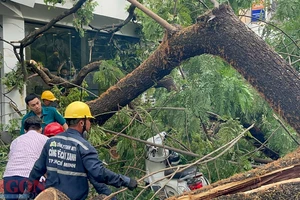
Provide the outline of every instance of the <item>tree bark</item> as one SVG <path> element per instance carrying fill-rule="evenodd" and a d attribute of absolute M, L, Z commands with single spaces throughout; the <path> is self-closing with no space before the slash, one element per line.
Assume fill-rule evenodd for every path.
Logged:
<path fill-rule="evenodd" d="M 81 69 L 73 80 L 69 81 L 68 81 L 61 77 L 55 75 L 51 73 L 48 69 L 44 67 L 40 64 L 33 60 L 27 61 L 27 68 L 28 68 L 33 72 L 38 74 L 43 80 L 47 85 L 51 86 L 55 85 L 59 85 L 66 88 L 72 88 L 78 86 L 76 85 L 81 85 L 84 79 L 90 72 L 95 71 L 98 69 L 102 62 L 98 61 L 90 63 L 82 68 Z"/>
<path fill-rule="evenodd" d="M 245 26 L 235 15 L 232 10 L 228 5 L 221 5 L 221 6 L 198 18 L 197 24 L 183 29 L 172 34 L 167 34 L 164 40 L 153 54 L 131 73 L 122 79 L 115 85 L 111 87 L 97 99 L 86 103 L 91 107 L 93 114 L 97 116 L 98 123 L 101 125 L 114 114 L 102 114 L 111 111 L 116 111 L 126 105 L 171 72 L 176 67 L 183 61 L 195 56 L 205 54 L 212 54 L 221 57 L 242 74 L 245 78 L 267 101 L 276 112 L 285 120 L 300 134 L 300 123 L 298 123 L 300 114 L 300 104 L 298 100 L 300 97 L 300 81 L 298 75 L 294 69 L 259 37 Z"/>
<path fill-rule="evenodd" d="M 70 200 L 64 193 L 52 187 L 48 188 L 41 192 L 35 199 L 36 200 Z"/>

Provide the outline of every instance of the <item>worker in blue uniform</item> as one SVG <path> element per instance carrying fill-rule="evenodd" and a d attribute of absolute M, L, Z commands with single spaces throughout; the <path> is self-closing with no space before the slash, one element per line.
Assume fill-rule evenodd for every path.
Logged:
<path fill-rule="evenodd" d="M 30 110 L 22 119 L 20 133 L 21 135 L 25 133 L 24 128 L 24 123 L 27 118 L 33 116 L 37 116 L 41 118 L 42 120 L 42 128 L 44 129 L 45 126 L 52 122 L 57 122 L 62 125 L 65 130 L 68 128 L 66 121 L 60 113 L 53 107 L 46 107 L 42 106 L 41 102 L 37 95 L 33 94 L 30 94 L 26 96 L 25 101 Z"/>
<path fill-rule="evenodd" d="M 46 188 L 53 187 L 64 193 L 71 199 L 82 200 L 87 198 L 89 190 L 88 179 L 91 176 L 96 182 L 103 183 L 117 187 L 123 186 L 133 190 L 137 187 L 137 181 L 124 175 L 117 174 L 104 167 L 103 163 L 99 159 L 96 149 L 83 137 L 85 131 L 89 131 L 91 125 L 90 121 L 93 117 L 87 104 L 79 101 L 75 101 L 67 106 L 65 113 L 65 118 L 69 127 L 68 130 L 47 140 L 45 145 L 39 158 L 36 162 L 29 176 L 28 187 L 28 193 L 32 192 L 34 189 L 34 184 L 40 177 L 46 173 L 47 177 L 46 184 Z"/>
<path fill-rule="evenodd" d="M 57 122 L 53 122 L 49 124 L 44 128 L 44 135 L 50 138 L 51 137 L 52 137 L 63 132 L 64 132 L 64 130 L 62 126 L 58 123 Z M 90 176 L 88 176 L 88 178 L 91 183 L 94 187 L 98 194 L 103 194 L 107 196 L 108 196 L 111 194 L 111 190 L 110 189 L 107 185 L 103 183 L 99 183 L 96 181 Z M 111 200 L 117 200 L 116 197 L 112 197 Z"/>

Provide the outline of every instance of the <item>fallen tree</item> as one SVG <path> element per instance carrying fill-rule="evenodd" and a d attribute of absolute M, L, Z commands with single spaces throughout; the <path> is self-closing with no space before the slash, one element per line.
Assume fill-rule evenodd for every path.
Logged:
<path fill-rule="evenodd" d="M 126 105 L 145 91 L 153 86 L 182 62 L 194 56 L 205 54 L 212 54 L 221 57 L 242 74 L 249 83 L 263 96 L 276 112 L 294 128 L 300 134 L 300 124 L 298 123 L 300 114 L 300 105 L 298 99 L 300 92 L 299 88 L 300 82 L 298 74 L 286 61 L 253 32 L 246 27 L 237 17 L 228 5 L 222 5 L 210 12 L 198 17 L 198 21 L 195 25 L 176 31 L 171 31 L 167 32 L 164 39 L 156 51 L 137 68 L 132 72 L 122 79 L 115 85 L 111 87 L 97 99 L 86 103 L 88 103 L 92 111 L 97 117 L 97 121 L 101 125 L 114 114 L 110 111 L 116 111 Z M 102 114 L 108 112 L 112 114 Z"/>
<path fill-rule="evenodd" d="M 234 13 L 230 6 L 223 4 L 211 11 L 199 17 L 196 24 L 183 29 L 177 26 L 165 25 L 166 31 L 165 37 L 156 51 L 138 67 L 101 95 L 95 100 L 87 102 L 96 116 L 99 125 L 103 124 L 117 111 L 128 104 L 149 88 L 161 85 L 159 81 L 167 75 L 184 61 L 192 57 L 204 54 L 210 54 L 221 57 L 239 72 L 267 101 L 275 111 L 300 134 L 300 126 L 299 122 L 300 106 L 298 100 L 300 91 L 299 88 L 300 82 L 298 74 L 287 62 L 252 31 L 247 28 L 238 18 Z M 90 64 L 84 67 L 78 77 L 70 84 L 58 77 L 50 74 L 47 70 L 31 66 L 44 80 L 48 84 L 62 84 L 67 87 L 71 87 L 82 82 L 83 78 L 90 72 L 96 69 L 102 63 L 100 61 Z M 26 46 L 40 34 L 59 19 L 56 19 L 41 29 L 34 32 L 24 38 L 21 42 L 22 46 Z M 84 1 L 79 1 L 69 13 L 75 12 Z M 161 19 L 154 19 L 163 25 Z M 131 0 L 130 3 L 138 3 L 134 0 Z"/>
<path fill-rule="evenodd" d="M 260 38 L 239 21 L 229 6 L 221 5 L 220 7 L 198 18 L 198 23 L 192 26 L 171 34 L 167 34 L 166 38 L 155 52 L 144 63 L 131 73 L 105 92 L 96 100 L 88 102 L 91 108 L 96 115 L 104 111 L 106 112 L 119 109 L 127 104 L 148 88 L 155 85 L 155 83 L 170 72 L 183 61 L 191 57 L 207 53 L 219 56 L 229 63 L 244 76 L 247 81 L 262 95 L 277 113 L 281 116 L 300 134 L 299 115 L 299 105 L 298 101 L 299 91 L 299 77 L 295 70 L 289 65 Z M 298 195 L 299 160 L 298 156 L 299 150 L 284 158 L 260 168 L 222 180 L 200 190 L 184 195 L 169 199 L 210 199 L 214 198 L 221 199 L 278 199 L 294 197 Z M 102 115 L 96 117 L 100 125 L 113 115 L 112 114 Z M 286 189 L 289 187 L 293 188 L 293 191 Z"/>
<path fill-rule="evenodd" d="M 210 54 L 221 57 L 245 77 L 245 78 L 267 101 L 276 112 L 285 120 L 300 134 L 300 124 L 298 123 L 300 114 L 300 105 L 298 99 L 300 95 L 299 87 L 300 83 L 298 73 L 282 58 L 260 38 L 253 32 L 246 27 L 235 15 L 230 7 L 226 5 L 221 6 L 199 17 L 196 24 L 183 29 L 179 28 L 168 30 L 165 35 L 164 39 L 156 51 L 137 68 L 101 95 L 95 100 L 87 102 L 91 108 L 93 114 L 97 116 L 97 121 L 99 125 L 104 124 L 114 113 L 129 103 L 149 88 L 157 85 L 158 81 L 167 75 L 184 61 L 192 57 L 204 54 Z M 298 151 L 278 161 L 269 164 L 264 167 L 220 181 L 186 196 L 177 197 L 177 199 L 183 199 L 189 196 L 196 195 L 192 199 L 198 199 L 223 198 L 228 198 L 223 195 L 237 195 L 233 198 L 247 198 L 253 195 L 259 198 L 266 194 L 279 182 L 282 188 L 293 185 L 297 186 L 299 166 L 299 158 L 297 158 Z M 264 188 L 259 188 L 263 185 L 267 185 L 272 187 Z M 234 196 L 228 196 L 231 200 Z M 238 193 L 248 191 L 248 193 Z M 294 191 L 297 193 L 297 187 Z M 260 189 L 252 190 L 256 188 Z"/>

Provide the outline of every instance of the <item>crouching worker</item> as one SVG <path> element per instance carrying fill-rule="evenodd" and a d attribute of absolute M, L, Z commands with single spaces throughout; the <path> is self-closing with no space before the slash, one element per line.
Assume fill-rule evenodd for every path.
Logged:
<path fill-rule="evenodd" d="M 63 126 L 56 122 L 53 122 L 47 125 L 46 126 L 44 129 L 44 135 L 50 138 L 51 137 L 52 137 L 63 132 L 64 132 L 64 130 Z"/>
<path fill-rule="evenodd" d="M 41 97 L 41 101 L 42 100 L 45 107 L 51 106 L 53 107 L 57 107 L 56 104 L 57 106 L 56 100 L 57 102 L 57 98 L 54 95 L 50 90 L 46 90 L 42 93 Z"/>
<path fill-rule="evenodd" d="M 98 155 L 96 150 L 88 141 L 83 138 L 85 131 L 89 131 L 91 124 L 90 119 L 95 117 L 92 116 L 88 105 L 80 101 L 76 101 L 68 105 L 65 111 L 65 118 L 69 126 L 68 130 L 54 137 L 49 138 L 45 145 L 39 158 L 36 162 L 29 176 L 28 192 L 30 193 L 33 189 L 32 183 L 40 178 L 39 177 L 46 173 L 47 177 L 46 184 L 46 188 L 52 187 L 66 194 L 70 199 L 83 200 L 88 196 L 89 189 L 88 182 L 89 177 L 99 183 L 103 183 L 117 187 L 125 186 L 131 190 L 134 190 L 137 186 L 137 181 L 121 174 L 117 174 L 105 168 L 102 162 L 98 159 Z"/>
<path fill-rule="evenodd" d="M 5 198 L 11 200 L 18 200 L 20 194 L 23 194 L 25 188 L 25 184 L 28 179 L 30 173 L 34 164 L 39 157 L 41 153 L 42 149 L 48 138 L 42 134 L 42 120 L 36 116 L 32 116 L 27 118 L 24 122 L 24 128 L 26 133 L 20 136 L 13 140 L 10 146 L 10 151 L 8 157 L 8 162 L 3 176 L 4 178 L 4 190 Z M 39 181 L 41 176 L 37 178 L 36 186 L 38 187 L 33 188 L 33 192 L 39 192 L 43 190 L 43 185 Z"/>

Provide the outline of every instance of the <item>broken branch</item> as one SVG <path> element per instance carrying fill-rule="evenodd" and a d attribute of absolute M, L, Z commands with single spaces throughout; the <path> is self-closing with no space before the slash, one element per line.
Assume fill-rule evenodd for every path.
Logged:
<path fill-rule="evenodd" d="M 135 0 L 126 0 L 141 10 L 146 14 L 153 19 L 167 30 L 170 32 L 174 32 L 177 31 L 177 28 L 168 23 L 167 21 L 163 19 L 153 12 L 137 1 Z"/>

